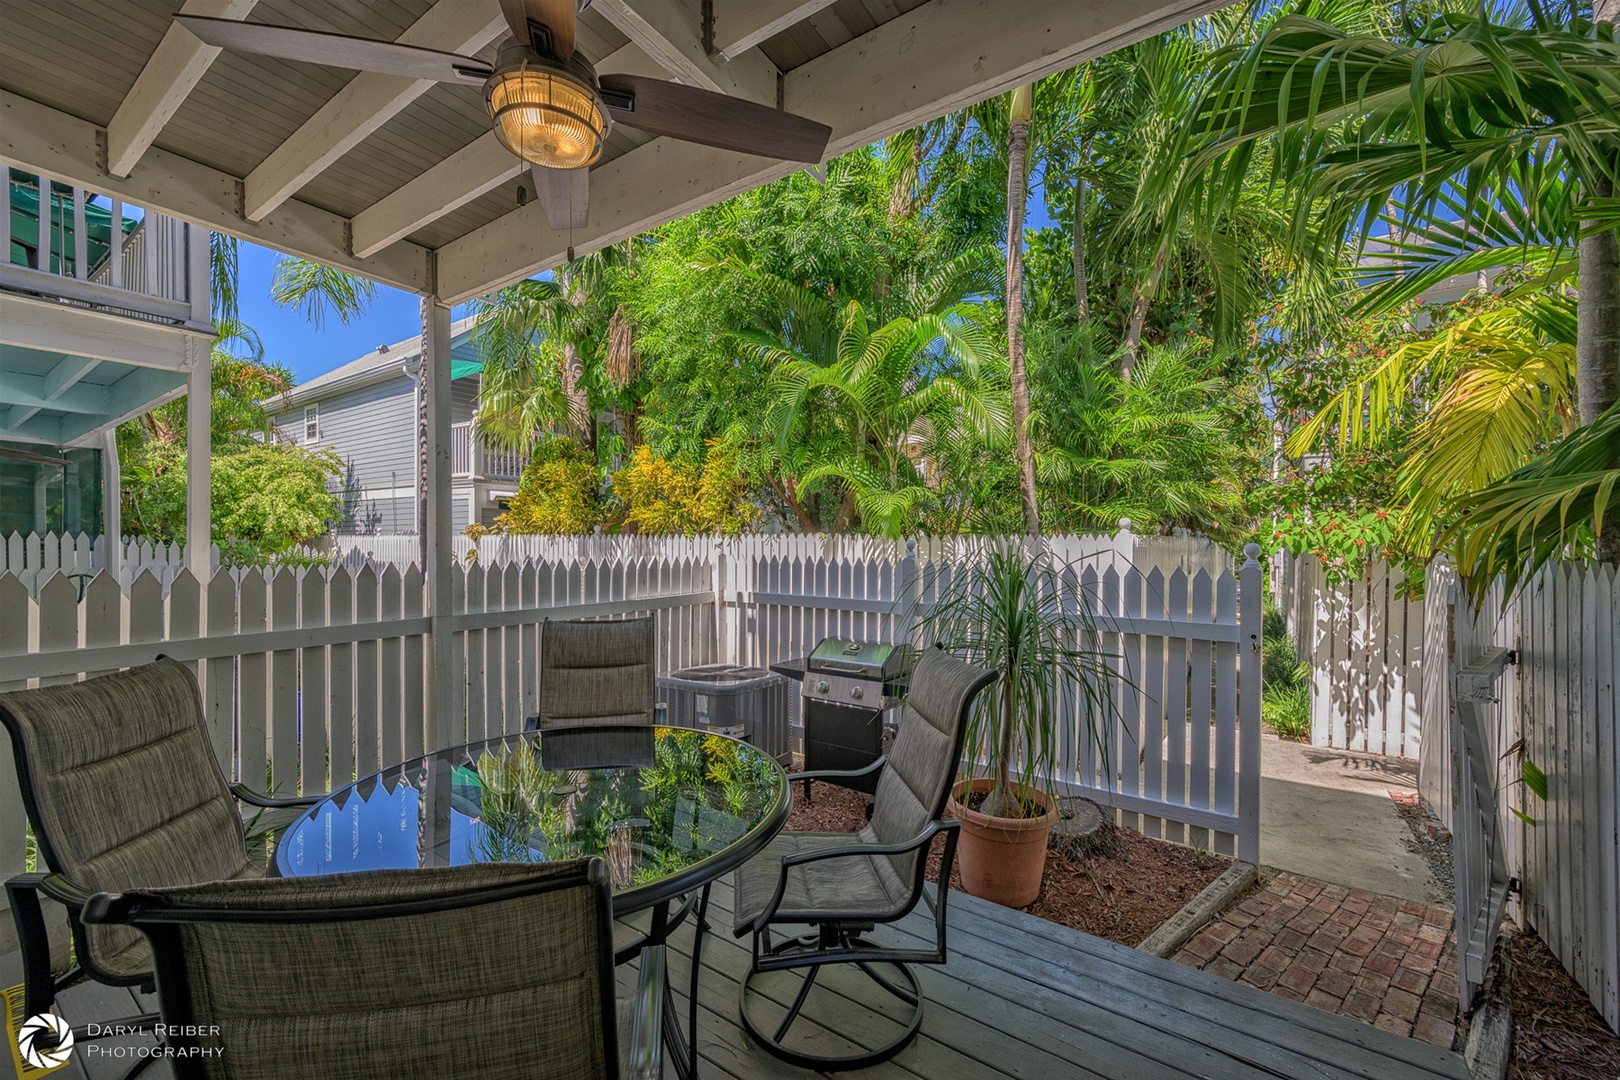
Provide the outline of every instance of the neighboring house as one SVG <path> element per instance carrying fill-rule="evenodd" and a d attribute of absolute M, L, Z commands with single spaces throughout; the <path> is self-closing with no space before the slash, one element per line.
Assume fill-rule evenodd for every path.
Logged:
<path fill-rule="evenodd" d="M 279 440 L 307 448 L 334 450 L 345 466 L 337 488 L 342 500 L 339 534 L 403 534 L 417 531 L 417 415 L 420 336 L 382 347 L 266 402 Z M 470 318 L 452 325 L 452 423 L 453 529 L 460 530 L 471 522 L 490 523 L 513 494 L 528 455 L 492 450 L 475 442 L 470 429 L 483 369 Z"/>
<path fill-rule="evenodd" d="M 102 195 L 15 170 L 5 172 L 5 205 L 0 208 L 0 539 L 14 533 L 98 534 L 119 532 L 118 462 L 112 438 L 117 425 L 185 392 L 192 374 L 208 375 L 212 343 L 208 231 Z M 187 468 L 206 477 L 209 455 L 200 453 Z M 191 515 L 206 525 L 207 500 L 197 499 Z"/>

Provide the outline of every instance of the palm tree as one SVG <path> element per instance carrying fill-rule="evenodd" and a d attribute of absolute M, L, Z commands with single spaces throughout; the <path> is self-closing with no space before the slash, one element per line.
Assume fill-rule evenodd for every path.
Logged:
<path fill-rule="evenodd" d="M 799 467 L 800 488 L 825 480 L 838 480 L 850 493 L 867 530 L 895 537 L 916 523 L 919 509 L 931 494 L 930 474 L 949 444 L 970 437 L 994 441 L 1005 436 L 1007 416 L 987 361 L 988 340 L 976 323 L 977 308 L 959 303 L 942 312 L 900 316 L 874 329 L 863 304 L 850 300 L 835 315 L 836 336 L 827 355 L 805 356 L 767 334 L 751 334 L 749 347 L 757 358 L 771 365 L 775 398 L 766 425 L 776 433 L 777 453 Z"/>
<path fill-rule="evenodd" d="M 1008 351 L 1015 453 L 1019 473 L 1021 502 L 1026 532 L 1033 537 L 1039 533 L 1039 513 L 1036 497 L 1034 459 L 1028 424 L 1030 404 L 1023 335 L 1023 269 L 1024 221 L 1027 193 L 1026 151 L 1034 97 L 1034 85 L 1025 85 L 1012 92 L 1008 104 L 1008 143 L 1006 297 Z"/>
<path fill-rule="evenodd" d="M 1430 278 L 1446 265 L 1464 264 L 1471 236 L 1518 241 L 1528 258 L 1575 244 L 1579 288 L 1573 349 L 1580 420 L 1592 425 L 1620 396 L 1620 206 L 1612 197 L 1620 169 L 1620 54 L 1612 23 L 1620 2 L 1599 0 L 1600 24 L 1531 4 L 1512 25 L 1496 23 L 1488 11 L 1440 14 L 1412 28 L 1409 41 L 1352 32 L 1309 18 L 1286 14 L 1245 48 L 1233 48 L 1220 58 L 1226 72 L 1205 95 L 1186 128 L 1194 148 L 1181 197 L 1208 207 L 1228 206 L 1239 196 L 1238 180 L 1257 153 L 1270 157 L 1276 177 L 1297 199 L 1296 243 L 1306 249 L 1350 235 L 1362 241 L 1387 220 L 1408 263 L 1427 259 Z M 1599 558 L 1620 561 L 1620 518 L 1598 544 Z M 1518 214 L 1506 209 L 1517 202 L 1535 208 Z M 1461 209 L 1461 244 L 1452 223 Z M 1516 238 L 1502 230 L 1527 225 Z M 1403 287 L 1389 286 L 1385 298 L 1397 296 Z"/>

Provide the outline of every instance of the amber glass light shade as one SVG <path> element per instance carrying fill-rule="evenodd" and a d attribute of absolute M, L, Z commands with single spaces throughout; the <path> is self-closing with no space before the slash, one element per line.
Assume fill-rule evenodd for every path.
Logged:
<path fill-rule="evenodd" d="M 579 169 L 594 163 L 602 154 L 605 119 L 599 101 L 589 89 L 556 72 L 519 68 L 493 77 L 488 92 L 490 111 L 494 119 L 497 137 L 505 147 L 525 161 L 556 169 Z"/>

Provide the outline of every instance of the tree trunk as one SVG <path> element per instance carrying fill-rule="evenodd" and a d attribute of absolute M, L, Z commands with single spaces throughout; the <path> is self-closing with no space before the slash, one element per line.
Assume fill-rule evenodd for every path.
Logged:
<path fill-rule="evenodd" d="M 1077 175 L 1075 182 L 1075 205 L 1072 246 L 1073 250 L 1073 272 L 1075 296 L 1077 307 L 1078 324 L 1083 327 L 1090 319 L 1089 298 L 1089 284 L 1084 242 L 1086 185 L 1083 175 Z M 1083 161 L 1086 155 L 1083 147 L 1081 156 Z"/>
<path fill-rule="evenodd" d="M 1577 303 L 1577 402 L 1582 425 L 1594 423 L 1620 396 L 1620 231 L 1606 230 L 1587 235 L 1579 243 L 1579 293 Z M 1595 552 L 1599 561 L 1620 563 L 1620 508 L 1610 509 Z M 1614 187 L 1606 178 L 1591 182 L 1591 199 L 1607 198 Z M 1598 5 L 1620 10 L 1620 0 Z"/>
<path fill-rule="evenodd" d="M 1161 246 L 1154 258 L 1148 277 L 1138 290 L 1126 339 L 1126 347 L 1121 364 L 1121 375 L 1126 378 L 1140 358 L 1140 351 L 1146 316 L 1167 260 L 1168 250 Z"/>
<path fill-rule="evenodd" d="M 583 384 L 583 362 L 576 345 L 567 341 L 564 345 L 560 375 L 563 391 L 567 401 L 570 424 L 580 436 L 583 444 L 591 449 L 595 449 L 595 426 Z"/>
<path fill-rule="evenodd" d="M 1030 402 L 1021 325 L 1023 312 L 1022 279 L 1024 217 L 1026 199 L 1025 160 L 1034 86 L 1026 85 L 1013 92 L 1009 137 L 1007 260 L 1006 266 L 1008 347 L 1016 457 L 1019 471 L 1022 508 L 1026 532 L 1032 536 L 1038 535 L 1039 527 L 1032 448 L 1028 424 Z"/>

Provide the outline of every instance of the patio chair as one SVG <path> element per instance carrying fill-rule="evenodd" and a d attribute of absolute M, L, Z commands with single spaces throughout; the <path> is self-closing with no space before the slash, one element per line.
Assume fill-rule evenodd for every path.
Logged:
<path fill-rule="evenodd" d="M 804 1068 L 855 1069 L 883 1062 L 908 1045 L 920 1029 L 924 1001 L 911 964 L 945 964 L 948 888 L 959 822 L 941 819 L 963 751 L 967 718 L 977 695 L 996 675 L 929 648 L 916 663 L 894 741 L 888 754 L 860 771 L 803 773 L 793 779 L 849 778 L 879 772 L 870 823 L 856 834 L 785 831 L 736 874 L 735 936 L 752 935 L 752 964 L 740 991 L 741 1022 L 752 1037 L 775 1056 Z M 876 1049 L 845 1056 L 817 1055 L 788 1045 L 786 1040 L 795 1023 L 805 1019 L 802 1008 L 823 965 L 849 965 L 905 1006 L 900 1035 Z M 750 1010 L 751 988 L 760 975 L 805 968 L 804 978 L 782 1018 L 769 1027 L 757 1024 Z M 921 901 L 928 905 L 934 918 L 935 945 L 933 949 L 885 947 L 862 936 L 880 924 L 897 922 Z M 925 890 L 928 845 L 940 833 L 945 836 L 937 899 Z M 812 926 L 810 934 L 774 941 L 772 932 L 782 925 Z M 837 1018 L 825 1018 L 823 1026 L 836 1033 L 842 1026 Z M 892 965 L 898 981 L 881 972 L 879 965 Z"/>
<path fill-rule="evenodd" d="M 580 620 L 544 621 L 540 643 L 540 712 L 529 720 L 529 730 L 595 729 L 653 725 L 655 702 L 655 618 L 649 617 L 601 621 Z"/>
<path fill-rule="evenodd" d="M 144 938 L 132 928 L 84 925 L 78 915 L 85 898 L 93 892 L 179 885 L 255 877 L 263 872 L 249 860 L 238 800 L 260 808 L 307 806 L 319 797 L 270 799 L 225 780 L 215 756 L 203 716 L 198 686 L 189 668 L 171 659 L 160 658 L 154 663 L 77 683 L 0 694 L 0 722 L 10 735 L 23 801 L 44 871 L 10 877 L 5 886 L 21 944 L 27 1016 L 50 1011 L 59 992 L 83 976 L 113 986 L 139 986 L 150 993 L 153 983 L 151 953 Z M 41 896 L 67 905 L 77 964 L 59 979 L 53 976 Z M 119 1018 L 122 1024 L 150 1023 L 153 1017 Z"/>
<path fill-rule="evenodd" d="M 663 974 L 644 965 L 637 996 L 616 1002 L 611 937 L 611 896 L 605 864 L 595 857 L 541 864 L 488 864 L 417 870 L 389 870 L 311 878 L 246 880 L 95 895 L 85 903 L 84 920 L 98 928 L 144 933 L 155 960 L 160 1011 L 170 1036 L 176 1080 L 316 1076 L 329 1080 L 378 1080 L 397 1077 L 455 1077 L 470 1080 L 653 1080 L 660 1074 L 661 996 L 651 984 Z"/>

